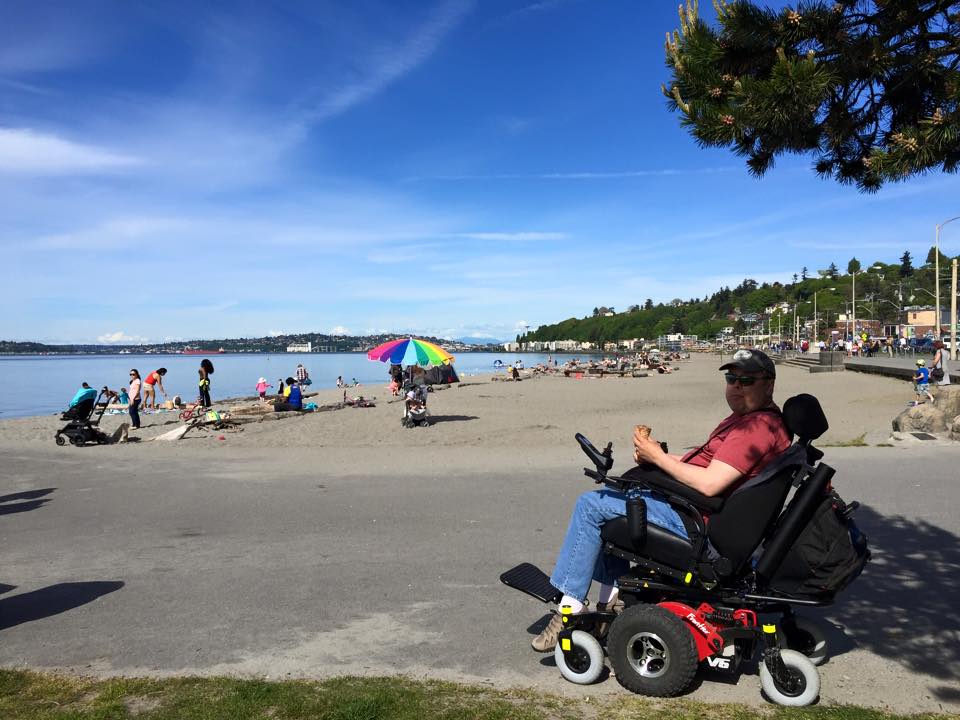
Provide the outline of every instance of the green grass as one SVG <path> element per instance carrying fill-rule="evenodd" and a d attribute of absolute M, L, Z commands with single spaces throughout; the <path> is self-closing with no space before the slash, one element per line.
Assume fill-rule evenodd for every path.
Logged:
<path fill-rule="evenodd" d="M 859 436 L 848 440 L 831 443 L 817 443 L 821 447 L 865 447 L 869 445 L 865 440 L 866 433 L 864 433 Z"/>
<path fill-rule="evenodd" d="M 706 718 L 713 720 L 895 720 L 908 717 L 919 720 L 943 717 L 932 715 L 903 716 L 852 706 L 818 706 L 799 710 L 769 706 L 757 708 L 728 704 L 711 705 L 684 700 L 649 700 L 625 693 L 603 698 L 568 699 L 528 690 L 499 690 L 434 681 L 417 681 L 401 678 L 339 678 L 321 682 L 301 681 L 274 682 L 220 678 L 132 679 L 121 678 L 100 680 L 0 669 L 0 718 L 7 720 L 261 720 L 591 720 L 690 720 Z"/>

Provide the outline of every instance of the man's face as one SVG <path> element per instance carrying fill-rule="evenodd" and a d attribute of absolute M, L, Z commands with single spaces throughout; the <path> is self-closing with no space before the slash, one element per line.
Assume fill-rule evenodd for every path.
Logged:
<path fill-rule="evenodd" d="M 753 384 L 745 385 L 738 381 L 733 384 L 726 383 L 725 394 L 728 405 L 735 414 L 742 415 L 752 412 L 767 406 L 772 401 L 774 386 L 774 380 L 768 377 L 762 372 L 747 372 L 735 367 L 727 369 L 724 373 L 741 378 L 757 378 Z"/>

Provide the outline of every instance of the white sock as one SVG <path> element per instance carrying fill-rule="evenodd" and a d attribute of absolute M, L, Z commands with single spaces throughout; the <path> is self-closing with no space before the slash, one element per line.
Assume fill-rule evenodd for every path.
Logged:
<path fill-rule="evenodd" d="M 604 584 L 600 585 L 598 602 L 606 604 L 611 604 L 616 601 L 618 594 L 618 590 L 617 586 Z"/>
<path fill-rule="evenodd" d="M 584 603 L 568 595 L 563 595 L 558 606 L 561 608 L 566 605 L 570 607 L 572 613 L 575 614 L 582 613 L 585 607 Z"/>

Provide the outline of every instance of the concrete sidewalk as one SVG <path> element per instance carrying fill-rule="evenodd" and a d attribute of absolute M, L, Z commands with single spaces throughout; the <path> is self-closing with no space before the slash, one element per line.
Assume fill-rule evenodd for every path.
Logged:
<path fill-rule="evenodd" d="M 382 455 L 384 471 L 371 476 L 336 470 L 336 448 L 304 449 L 299 467 L 277 473 L 277 452 L 238 449 L 229 453 L 186 447 L 144 458 L 32 449 L 7 454 L 0 484 L 0 539 L 5 551 L 0 586 L 0 666 L 65 669 L 91 675 L 233 675 L 277 678 L 394 674 L 536 688 L 579 696 L 627 693 L 612 679 L 585 688 L 562 681 L 551 656 L 532 653 L 528 643 L 546 619 L 547 607 L 498 583 L 499 574 L 522 560 L 550 569 L 577 494 L 595 487 L 580 471 L 581 464 L 533 468 L 499 467 L 492 457 L 488 471 L 461 472 L 446 464 L 399 463 L 396 448 Z M 818 613 L 829 620 L 833 656 L 822 669 L 824 703 L 853 703 L 902 712 L 960 712 L 960 515 L 956 514 L 958 448 L 826 448 L 826 461 L 837 468 L 836 485 L 846 500 L 863 502 L 856 519 L 870 539 L 874 557 L 861 578 L 830 607 Z M 728 684 L 707 675 L 689 699 L 763 704 L 755 668 Z"/>
<path fill-rule="evenodd" d="M 896 356 L 892 358 L 885 356 L 877 356 L 870 358 L 845 358 L 844 365 L 846 370 L 875 374 L 908 380 L 912 380 L 916 367 L 916 359 L 925 359 L 929 368 L 933 355 L 920 353 L 916 355 Z"/>

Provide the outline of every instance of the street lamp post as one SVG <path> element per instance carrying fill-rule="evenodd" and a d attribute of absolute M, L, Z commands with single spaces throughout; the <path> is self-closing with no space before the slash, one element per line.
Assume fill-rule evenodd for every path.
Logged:
<path fill-rule="evenodd" d="M 959 215 L 936 225 L 935 240 L 935 285 L 936 307 L 936 321 L 935 338 L 940 340 L 940 327 L 941 323 L 940 308 L 940 291 L 939 268 L 939 241 L 941 228 L 950 223 L 960 219 Z M 956 340 L 952 338 L 952 345 L 956 344 Z"/>
<path fill-rule="evenodd" d="M 856 320 L 855 297 L 856 269 L 852 273 L 852 285 L 851 308 L 851 318 L 852 316 L 851 325 L 852 323 L 851 331 L 851 336 L 856 336 Z M 851 337 L 851 341 L 853 341 L 853 337 Z"/>
<path fill-rule="evenodd" d="M 817 302 L 817 295 L 821 290 L 836 291 L 835 287 L 822 289 L 814 291 L 814 298 L 813 302 L 814 306 L 814 332 L 813 345 L 819 348 L 818 341 L 818 325 Z"/>

